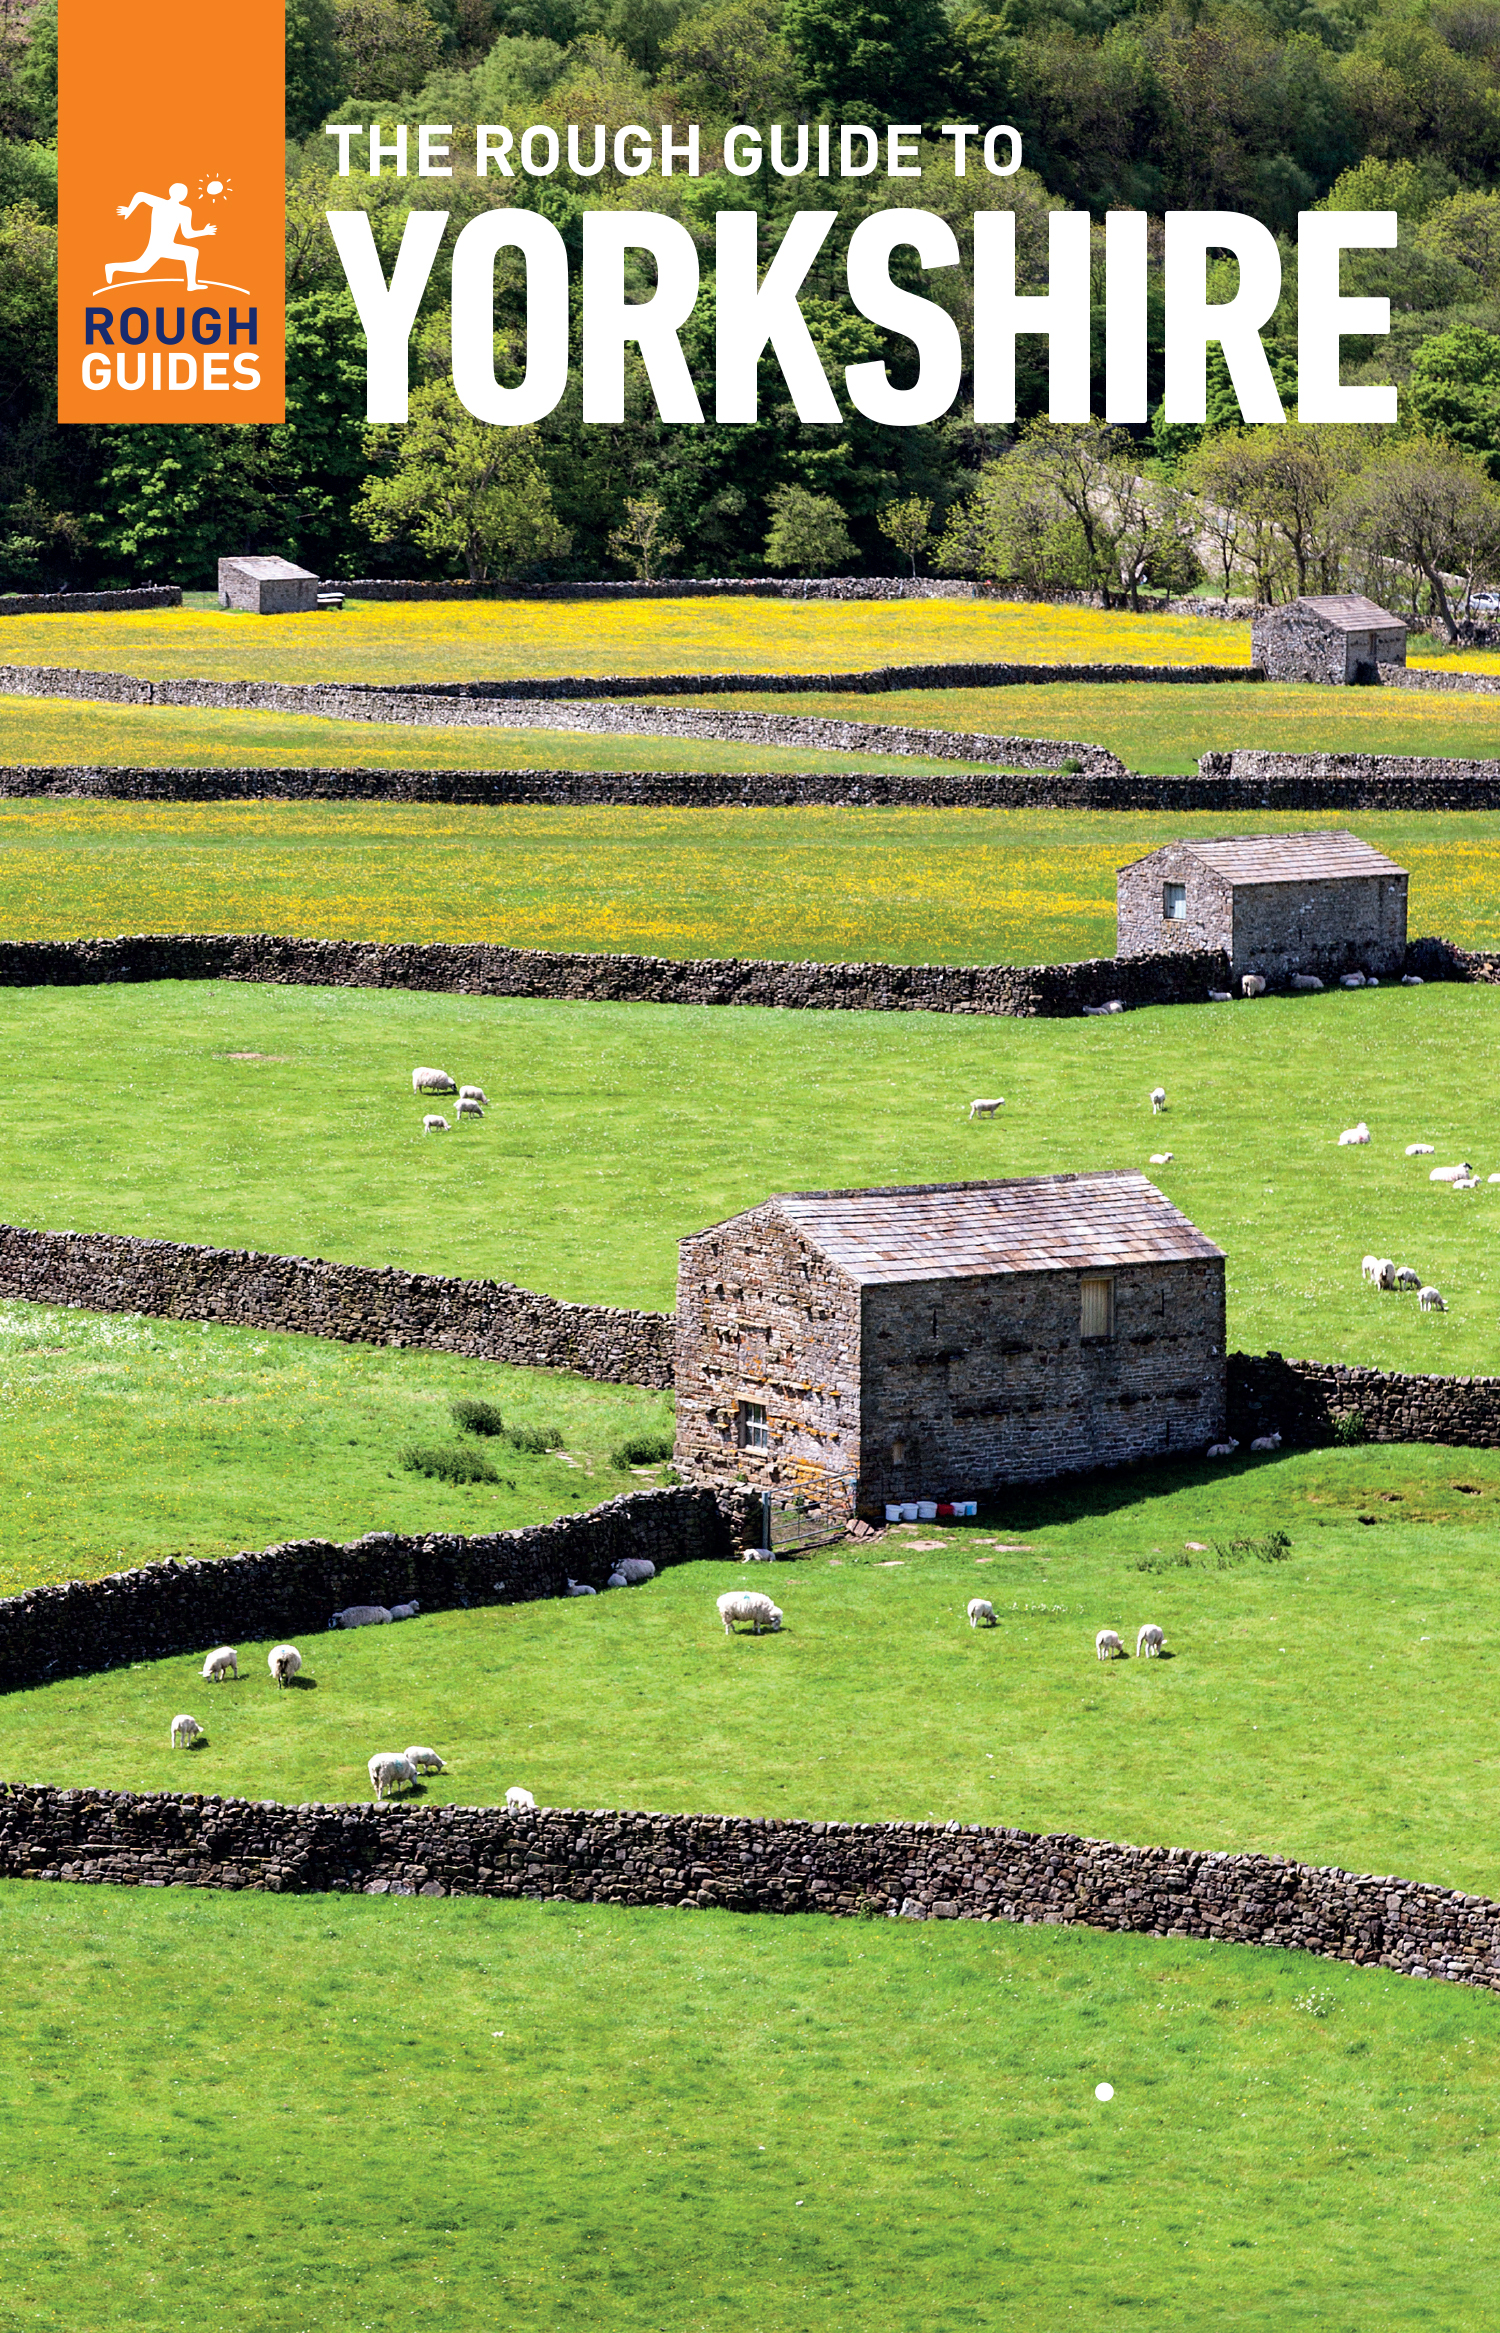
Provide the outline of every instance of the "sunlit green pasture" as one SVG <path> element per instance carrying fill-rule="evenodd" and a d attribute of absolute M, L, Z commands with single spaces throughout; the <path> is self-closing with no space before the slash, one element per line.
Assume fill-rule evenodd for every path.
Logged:
<path fill-rule="evenodd" d="M 1014 1020 L 917 1013 L 825 1013 L 564 1003 L 416 993 L 171 983 L 0 991 L 0 1217 L 30 1225 L 118 1231 L 502 1278 L 578 1300 L 672 1308 L 677 1239 L 778 1191 L 1123 1166 L 1143 1168 L 1227 1254 L 1231 1345 L 1441 1372 L 1500 1368 L 1500 1184 L 1459 1193 L 1427 1179 L 1448 1158 L 1500 1173 L 1490 1096 L 1500 1078 L 1500 992 L 1454 985 L 1136 1012 L 1104 1019 Z M 410 1074 L 421 1063 L 484 1086 L 493 1104 L 484 1121 L 426 1137 Z M 1359 1259 L 1372 1250 L 1411 1265 L 1447 1295 L 1446 1315 L 1363 1285 Z M 1375 1136 L 1369 1148 L 1339 1149 L 1337 1134 L 1363 1117 Z M 995 1120 L 968 1122 L 974 1094 L 1007 1096 Z M 1165 1117 L 1152 1118 L 1147 1097 L 1159 1081 L 1171 1097 Z M 1439 1146 L 1432 1161 L 1402 1155 L 1417 1140 Z"/>

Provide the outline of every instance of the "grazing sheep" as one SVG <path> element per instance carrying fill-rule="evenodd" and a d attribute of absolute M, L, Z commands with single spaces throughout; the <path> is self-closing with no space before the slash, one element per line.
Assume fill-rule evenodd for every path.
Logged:
<path fill-rule="evenodd" d="M 1152 1089 L 1149 1097 L 1153 1115 L 1158 1114 L 1167 1107 L 1167 1096 L 1164 1087 L 1158 1085 Z"/>
<path fill-rule="evenodd" d="M 534 1796 L 529 1790 L 519 1786 L 511 1786 L 506 1793 L 506 1807 L 509 1812 L 535 1811 L 536 1803 Z"/>
<path fill-rule="evenodd" d="M 1392 1259 L 1387 1258 L 1377 1260 L 1375 1282 L 1380 1289 L 1389 1291 L 1396 1287 L 1396 1268 Z"/>
<path fill-rule="evenodd" d="M 423 1120 L 423 1129 L 424 1135 L 440 1131 L 451 1131 L 448 1120 L 440 1114 L 426 1114 Z"/>
<path fill-rule="evenodd" d="M 1232 992 L 1211 989 L 1208 993 L 1208 1000 L 1217 1003 L 1233 1001 Z"/>
<path fill-rule="evenodd" d="M 1301 993 L 1322 993 L 1325 985 L 1319 977 L 1306 974 L 1293 975 L 1291 984 L 1294 991 Z"/>
<path fill-rule="evenodd" d="M 228 1646 L 221 1646 L 213 1651 L 206 1657 L 201 1673 L 204 1680 L 220 1683 L 226 1675 L 233 1675 L 237 1682 L 238 1674 L 236 1649 Z"/>
<path fill-rule="evenodd" d="M 420 1615 L 420 1602 L 413 1600 L 390 1607 L 390 1618 L 392 1622 L 402 1621 Z"/>
<path fill-rule="evenodd" d="M 190 1747 L 193 1741 L 205 1731 L 194 1716 L 183 1712 L 172 1720 L 170 1730 L 170 1742 L 172 1747 Z"/>
<path fill-rule="evenodd" d="M 757 1637 L 765 1628 L 776 1633 L 782 1626 L 783 1614 L 767 1594 L 751 1591 L 729 1591 L 717 1597 L 717 1608 L 724 1625 L 726 1636 L 734 1634 L 735 1623 L 748 1623 Z"/>
<path fill-rule="evenodd" d="M 1378 1284 L 1378 1271 L 1379 1259 L 1368 1254 L 1363 1258 L 1361 1267 L 1363 1280 L 1373 1285 Z"/>
<path fill-rule="evenodd" d="M 1238 1439 L 1231 1439 L 1208 1446 L 1206 1454 L 1209 1458 L 1225 1458 L 1232 1457 L 1239 1447 Z"/>
<path fill-rule="evenodd" d="M 1395 1279 L 1398 1290 L 1419 1289 L 1421 1285 L 1420 1275 L 1410 1267 L 1403 1266 L 1397 1268 Z"/>
<path fill-rule="evenodd" d="M 407 1762 L 419 1772 L 429 1771 L 446 1772 L 445 1762 L 435 1750 L 429 1747 L 415 1746 L 406 1749 L 404 1755 Z"/>
<path fill-rule="evenodd" d="M 977 1117 L 993 1117 L 1000 1107 L 1004 1107 L 1004 1097 L 995 1097 L 988 1099 L 976 1099 L 971 1102 L 969 1110 L 970 1123 Z"/>
<path fill-rule="evenodd" d="M 447 1094 L 457 1091 L 455 1082 L 444 1070 L 428 1067 L 417 1067 L 412 1074 L 413 1092 L 418 1095 L 430 1092 Z"/>
<path fill-rule="evenodd" d="M 467 1118 L 482 1120 L 486 1114 L 483 1107 L 476 1101 L 460 1098 L 456 1106 L 455 1117 L 459 1122 Z"/>
<path fill-rule="evenodd" d="M 569 1577 L 566 1584 L 566 1595 L 571 1596 L 593 1596 L 597 1593 L 593 1587 L 576 1581 Z"/>
<path fill-rule="evenodd" d="M 368 1771 L 376 1803 L 400 1784 L 417 1785 L 419 1779 L 417 1771 L 406 1756 L 400 1753 L 389 1752 L 372 1754 L 368 1762 Z"/>
<path fill-rule="evenodd" d="M 1096 1633 L 1096 1657 L 1099 1661 L 1112 1660 L 1116 1657 L 1127 1657 L 1123 1641 L 1114 1629 L 1104 1628 Z"/>
<path fill-rule="evenodd" d="M 350 1628 L 389 1623 L 393 1616 L 388 1608 L 376 1605 L 354 1605 L 335 1612 L 331 1617 L 330 1628 Z"/>
<path fill-rule="evenodd" d="M 1266 992 L 1267 983 L 1264 977 L 1253 973 L 1245 973 L 1241 979 L 1242 994 L 1247 998 L 1254 998 L 1262 995 Z"/>
<path fill-rule="evenodd" d="M 1174 1154 L 1168 1152 L 1156 1154 L 1151 1154 L 1148 1163 L 1158 1166 L 1171 1163 Z"/>
<path fill-rule="evenodd" d="M 1282 1439 L 1281 1434 L 1277 1431 L 1270 1434 L 1253 1439 L 1250 1445 L 1251 1453 L 1272 1453 L 1280 1447 Z"/>
<path fill-rule="evenodd" d="M 1418 1142 L 1406 1146 L 1405 1155 L 1409 1157 L 1433 1155 L 1436 1147 L 1429 1143 Z"/>
<path fill-rule="evenodd" d="M 997 1624 L 992 1602 L 976 1596 L 968 1602 L 967 1609 L 968 1622 L 971 1628 L 976 1628 L 982 1623 L 987 1626 L 993 1626 Z"/>
<path fill-rule="evenodd" d="M 1466 1161 L 1456 1165 L 1432 1170 L 1429 1174 L 1429 1181 L 1435 1183 L 1453 1183 L 1466 1180 L 1472 1176 L 1473 1172 L 1472 1166 Z"/>
<path fill-rule="evenodd" d="M 483 1106 L 488 1107 L 488 1097 L 481 1087 L 466 1084 L 459 1090 L 459 1101 L 460 1105 L 466 1101 L 478 1103 Z"/>
<path fill-rule="evenodd" d="M 1164 1632 L 1158 1624 L 1143 1624 L 1138 1633 L 1136 1658 L 1159 1657 L 1164 1643 Z"/>
<path fill-rule="evenodd" d="M 744 1563 L 774 1562 L 776 1558 L 774 1549 L 767 1547 L 756 1547 L 744 1550 L 740 1560 Z"/>
<path fill-rule="evenodd" d="M 1367 1146 L 1371 1139 L 1369 1128 L 1365 1122 L 1361 1121 L 1352 1128 L 1344 1130 L 1338 1137 L 1338 1146 Z"/>
<path fill-rule="evenodd" d="M 279 1687 L 286 1687 L 300 1671 L 303 1665 L 300 1653 L 291 1645 L 277 1645 L 268 1655 L 268 1667 L 271 1675 Z"/>
<path fill-rule="evenodd" d="M 1437 1311 L 1446 1312 L 1448 1308 L 1444 1299 L 1439 1290 L 1431 1286 L 1425 1286 L 1419 1290 L 1418 1300 L 1420 1308 L 1425 1312 Z"/>

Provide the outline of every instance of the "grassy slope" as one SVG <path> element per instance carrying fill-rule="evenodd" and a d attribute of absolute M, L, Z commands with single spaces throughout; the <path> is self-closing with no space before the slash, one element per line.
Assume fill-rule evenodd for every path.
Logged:
<path fill-rule="evenodd" d="M 1498 1172 L 1485 1098 L 1500 1073 L 1500 994 L 1435 986 L 1055 1022 L 562 1004 L 379 992 L 171 983 L 133 987 L 0 991 L 0 1216 L 28 1224 L 135 1232 L 510 1279 L 572 1299 L 672 1307 L 676 1238 L 782 1190 L 1145 1164 L 1158 1146 L 1176 1154 L 1159 1183 L 1229 1255 L 1229 1338 L 1241 1346 L 1440 1371 L 1496 1369 L 1496 1186 L 1454 1194 L 1401 1151 L 1418 1138 Z M 450 1138 L 423 1137 L 409 1071 L 423 1061 L 484 1085 L 496 1107 Z M 1363 1286 L 1358 1261 L 1374 1245 L 1442 1286 L 1452 1308 L 1444 1317 Z M 1009 1096 L 998 1120 L 966 1122 L 974 1092 Z M 1369 1149 L 1336 1148 L 1337 1131 L 1363 1116 L 1376 1136 Z M 1160 1079 L 1172 1098 L 1167 1117 L 1153 1121 L 1146 1097 Z"/>
<path fill-rule="evenodd" d="M 152 2332 L 202 2318 L 251 2333 L 596 2328 L 603 2333 L 809 2333 L 1093 2325 L 1127 2307 L 1142 2326 L 1279 2333 L 1304 2324 L 1479 2329 L 1493 2320 L 1492 2115 L 1500 2010 L 1486 1997 L 1272 1953 L 1039 1929 L 779 1921 L 449 1901 L 205 1897 L 6 1885 L 0 1895 L 9 2030 L 3 2160 L 8 2209 L 6 2333 Z"/>
<path fill-rule="evenodd" d="M 1076 738 L 1111 748 L 1134 770 L 1191 773 L 1203 752 L 1255 747 L 1279 751 L 1345 752 L 1489 758 L 1500 755 L 1500 696 L 1430 695 L 1263 684 L 1179 685 L 1052 683 L 990 690 L 912 690 L 870 697 L 829 693 L 798 695 L 794 708 L 800 713 L 1018 736 Z M 748 708 L 764 699 L 728 692 L 701 702 Z"/>
<path fill-rule="evenodd" d="M 1116 868 L 1175 836 L 1299 830 L 1342 823 L 1336 815 L 880 810 L 439 809 L 348 804 L 159 805 L 0 802 L 5 937 L 32 939 L 144 930 L 266 931 L 393 941 L 448 940 L 687 957 L 727 956 L 897 962 L 1054 961 L 1114 953 Z M 1411 871 L 1413 927 L 1478 947 L 1500 943 L 1500 817 L 1360 814 L 1358 832 Z"/>
<path fill-rule="evenodd" d="M 333 1344 L 310 1338 L 11 1304 L 0 1307 L 0 1466 L 10 1487 L 0 1557 L 0 1595 L 59 1576 L 90 1576 L 171 1553 L 211 1556 L 299 1537 L 354 1538 L 369 1530 L 484 1532 L 549 1518 L 639 1486 L 609 1464 L 609 1449 L 630 1433 L 670 1424 L 670 1401 L 642 1390 L 412 1351 Z M 511 1423 L 560 1426 L 568 1456 L 531 1454 L 502 1439 L 480 1444 L 502 1481 L 458 1487 L 403 1469 L 399 1453 L 411 1442 L 449 1446 L 458 1441 L 447 1406 L 459 1394 L 497 1402 Z"/>

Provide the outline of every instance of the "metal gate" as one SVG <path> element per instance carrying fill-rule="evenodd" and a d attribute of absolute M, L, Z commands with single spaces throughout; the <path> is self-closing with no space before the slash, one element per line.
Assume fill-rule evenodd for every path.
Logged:
<path fill-rule="evenodd" d="M 778 1554 L 830 1544 L 845 1535 L 854 1516 L 848 1486 L 835 1481 L 824 1487 L 793 1492 L 770 1490 L 761 1492 L 761 1544 Z"/>

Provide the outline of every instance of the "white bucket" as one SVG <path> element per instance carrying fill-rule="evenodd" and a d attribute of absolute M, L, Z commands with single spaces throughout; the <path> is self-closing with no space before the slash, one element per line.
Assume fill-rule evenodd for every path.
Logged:
<path fill-rule="evenodd" d="M 967 1518 L 977 1518 L 977 1502 L 970 1500 L 955 1506 L 955 1512 L 960 1513 Z"/>
<path fill-rule="evenodd" d="M 935 1521 L 937 1514 L 937 1506 L 935 1501 L 920 1501 L 916 1509 L 917 1519 L 924 1521 Z"/>
<path fill-rule="evenodd" d="M 884 1515 L 886 1523 L 900 1522 L 902 1515 L 902 1511 L 899 1504 L 885 1504 Z"/>
<path fill-rule="evenodd" d="M 899 1510 L 899 1519 L 903 1522 L 915 1522 L 918 1518 L 918 1507 L 916 1503 L 902 1503 Z"/>

